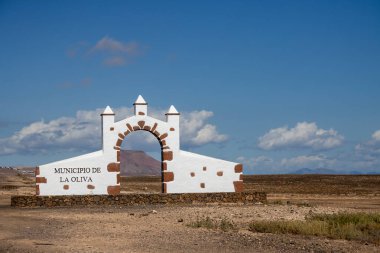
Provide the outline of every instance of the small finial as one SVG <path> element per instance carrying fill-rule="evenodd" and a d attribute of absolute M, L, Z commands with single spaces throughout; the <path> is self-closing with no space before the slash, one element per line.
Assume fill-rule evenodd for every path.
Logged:
<path fill-rule="evenodd" d="M 173 105 L 171 105 L 167 113 L 165 114 L 168 115 L 180 115 L 180 114 Z"/>
<path fill-rule="evenodd" d="M 107 106 L 103 113 L 102 112 L 101 116 L 106 115 L 115 115 L 115 114 L 110 107 L 111 106 Z"/>
<path fill-rule="evenodd" d="M 141 95 L 139 95 L 134 104 L 135 105 L 147 105 L 146 101 L 144 99 Z"/>

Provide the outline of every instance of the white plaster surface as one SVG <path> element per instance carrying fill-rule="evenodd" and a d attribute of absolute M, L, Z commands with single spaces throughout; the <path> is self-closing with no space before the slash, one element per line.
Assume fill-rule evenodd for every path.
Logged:
<path fill-rule="evenodd" d="M 39 166 L 40 173 L 37 177 L 45 178 L 46 182 L 37 183 L 40 195 L 75 195 L 98 194 L 110 194 L 107 190 L 109 186 L 115 187 L 119 186 L 117 179 L 118 172 L 110 172 L 106 169 L 108 165 L 114 163 L 118 164 L 116 144 L 120 138 L 119 134 L 123 134 L 129 130 L 127 124 L 132 127 L 137 126 L 143 121 L 145 126 L 152 128 L 156 126 L 154 133 L 159 134 L 165 143 L 162 147 L 164 152 L 172 152 L 173 159 L 163 161 L 168 166 L 164 173 L 174 173 L 174 180 L 166 182 L 166 193 L 188 193 L 211 192 L 235 192 L 234 181 L 239 181 L 241 173 L 235 173 L 235 163 L 180 150 L 179 125 L 180 115 L 173 105 L 170 107 L 168 113 L 166 114 L 167 120 L 166 122 L 153 118 L 147 115 L 147 104 L 140 95 L 135 102 L 135 115 L 120 121 L 114 122 L 115 117 L 112 109 L 108 106 L 102 114 L 102 150 L 84 155 L 68 159 Z M 75 168 L 73 173 L 62 173 L 66 168 Z M 81 171 L 77 168 L 86 168 L 87 171 Z M 163 138 L 162 134 L 167 134 L 167 137 Z"/>

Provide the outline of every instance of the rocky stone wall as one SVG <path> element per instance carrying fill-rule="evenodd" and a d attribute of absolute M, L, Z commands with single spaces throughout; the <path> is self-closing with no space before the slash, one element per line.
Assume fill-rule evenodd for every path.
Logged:
<path fill-rule="evenodd" d="M 239 193 L 196 193 L 174 194 L 131 194 L 111 196 L 112 195 L 82 195 L 60 196 L 11 196 L 11 206 L 18 207 L 51 207 L 74 206 L 97 206 L 101 205 L 108 206 L 121 205 L 125 206 L 132 205 L 171 204 L 176 204 L 215 203 L 249 203 L 266 202 L 266 192 L 241 192 Z"/>

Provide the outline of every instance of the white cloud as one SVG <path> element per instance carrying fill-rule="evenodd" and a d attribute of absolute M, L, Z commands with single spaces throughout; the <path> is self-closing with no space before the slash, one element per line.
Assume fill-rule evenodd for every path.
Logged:
<path fill-rule="evenodd" d="M 373 140 L 375 141 L 379 141 L 380 143 L 380 130 L 378 130 L 374 132 L 372 136 Z"/>
<path fill-rule="evenodd" d="M 125 65 L 127 63 L 131 62 L 133 57 L 135 57 L 140 54 L 142 50 L 140 45 L 136 42 L 132 41 L 133 42 L 123 42 L 115 39 L 108 36 L 105 36 L 98 41 L 89 51 L 90 53 L 95 54 L 100 54 L 103 60 L 103 64 L 112 67 Z"/>
<path fill-rule="evenodd" d="M 352 171 L 364 173 L 373 172 L 380 173 L 380 148 L 379 129 L 372 134 L 372 138 L 368 141 L 357 144 L 354 149 L 350 149 L 321 151 L 307 154 L 303 153 L 308 149 L 301 150 L 292 150 L 291 155 L 289 153 L 289 149 L 285 154 L 281 152 L 277 152 L 265 151 L 266 156 L 248 157 L 239 157 L 237 160 L 243 164 L 245 169 L 253 173 L 263 174 L 284 173 L 289 173 L 301 168 L 315 169 L 319 168 L 330 169 L 342 173 L 348 173 Z M 297 143 L 296 147 L 300 147 L 301 145 Z M 300 151 L 304 154 L 296 154 Z M 282 153 L 285 156 L 279 157 Z M 287 131 L 291 131 L 292 129 L 286 129 Z M 308 147 L 312 148 L 312 146 L 303 146 Z M 314 129 L 318 129 L 315 125 Z"/>
<path fill-rule="evenodd" d="M 76 118 L 63 117 L 47 122 L 43 120 L 32 123 L 11 136 L 7 138 L 0 139 L 0 154 L 4 155 L 9 154 L 41 152 L 47 152 L 50 150 L 66 149 L 71 150 L 87 150 L 96 148 L 99 143 L 100 124 L 95 124 L 95 120 L 88 120 L 78 117 L 84 112 L 78 111 Z"/>
<path fill-rule="evenodd" d="M 188 146 L 196 146 L 203 145 L 209 143 L 218 143 L 226 141 L 228 137 L 226 135 L 220 134 L 218 132 L 215 125 L 209 124 L 208 125 L 207 120 L 213 116 L 213 112 L 204 110 L 200 111 L 194 111 L 189 113 L 185 112 L 180 115 L 182 115 L 180 123 L 181 128 L 180 132 L 183 143 Z"/>
<path fill-rule="evenodd" d="M 287 168 L 293 169 L 306 168 L 327 168 L 331 166 L 334 162 L 334 161 L 330 159 L 323 155 L 300 155 L 302 156 L 298 156 L 289 158 L 285 158 L 281 160 L 281 166 Z"/>
<path fill-rule="evenodd" d="M 380 130 L 376 130 L 372 135 L 372 137 L 369 141 L 358 144 L 355 147 L 356 155 L 362 162 L 365 167 L 377 168 L 378 170 L 380 167 Z"/>
<path fill-rule="evenodd" d="M 332 168 L 337 165 L 336 159 L 326 156 L 322 154 L 314 154 L 310 155 L 306 155 L 294 156 L 279 158 L 274 158 L 267 156 L 263 155 L 255 157 L 249 158 L 243 156 L 236 158 L 238 162 L 242 163 L 245 169 L 248 173 L 261 174 L 278 174 L 289 173 L 302 168 L 316 169 L 317 168 Z"/>
<path fill-rule="evenodd" d="M 91 43 L 84 41 L 79 42 L 74 44 L 68 49 L 66 53 L 68 57 L 73 59 L 79 56 L 90 56 L 96 59 L 101 61 L 105 65 L 111 67 L 116 67 L 121 66 L 132 63 L 136 57 L 141 56 L 144 52 L 147 47 L 140 44 L 134 41 L 123 41 L 112 38 L 108 36 L 105 36 L 95 43 Z M 65 86 L 72 86 L 71 82 L 62 85 Z"/>
<path fill-rule="evenodd" d="M 35 153 L 46 153 L 56 151 L 68 150 L 84 152 L 93 151 L 101 148 L 101 135 L 100 114 L 105 108 L 88 111 L 78 111 L 75 117 L 62 117 L 46 122 L 43 120 L 29 124 L 9 137 L 0 139 L 0 155 Z M 208 123 L 208 119 L 214 114 L 209 111 L 193 111 L 191 112 L 183 112 L 181 115 L 181 143 L 186 146 L 197 146 L 212 143 L 218 143 L 226 140 L 227 136 L 217 132 L 216 126 Z M 133 108 L 122 107 L 114 109 L 117 121 L 127 117 L 132 116 Z M 156 147 L 154 141 L 145 135 L 141 137 L 132 138 L 133 142 L 138 143 L 145 140 L 147 149 Z M 161 119 L 165 117 L 165 110 L 160 110 L 153 108 L 148 108 L 150 116 Z"/>
<path fill-rule="evenodd" d="M 261 156 L 249 158 L 242 156 L 241 156 L 237 158 L 237 160 L 238 162 L 249 167 L 250 168 L 256 168 L 260 169 L 271 168 L 274 166 L 274 161 L 272 158 L 265 156 Z"/>
<path fill-rule="evenodd" d="M 333 129 L 325 130 L 317 127 L 316 123 L 301 122 L 296 124 L 295 128 L 289 128 L 286 126 L 274 129 L 272 129 L 267 133 L 263 136 L 259 138 L 259 142 L 258 146 L 263 149 L 266 150 L 284 149 L 291 148 L 309 148 L 317 150 L 326 149 L 330 149 L 342 145 L 344 139 L 342 135 L 338 134 L 338 132 Z"/>
<path fill-rule="evenodd" d="M 202 145 L 211 142 L 219 143 L 224 141 L 227 140 L 227 136 L 225 135 L 219 134 L 216 129 L 216 126 L 209 124 L 207 124 L 199 130 L 195 138 L 191 138 L 192 143 L 196 145 Z"/>
<path fill-rule="evenodd" d="M 93 47 L 92 51 L 101 51 L 114 52 L 119 52 L 131 54 L 135 54 L 138 53 L 139 49 L 139 45 L 135 42 L 131 42 L 125 43 L 109 37 L 105 36 L 97 42 L 95 46 Z"/>

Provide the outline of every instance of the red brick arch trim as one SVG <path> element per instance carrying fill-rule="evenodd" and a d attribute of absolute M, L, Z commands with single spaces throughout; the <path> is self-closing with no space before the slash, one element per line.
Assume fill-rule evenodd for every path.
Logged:
<path fill-rule="evenodd" d="M 120 186 L 118 185 L 114 185 L 116 186 L 108 186 L 107 189 L 107 193 L 110 195 L 116 195 L 120 194 Z"/>
<path fill-rule="evenodd" d="M 166 182 L 174 181 L 174 173 L 172 172 L 163 172 L 163 181 Z"/>
<path fill-rule="evenodd" d="M 234 169 L 235 173 L 239 173 L 240 174 L 239 177 L 239 181 L 235 181 L 233 182 L 234 186 L 235 192 L 242 192 L 244 191 L 244 187 L 242 174 L 243 170 L 243 165 L 241 164 L 237 164 Z"/>
<path fill-rule="evenodd" d="M 37 167 L 35 168 L 36 188 L 36 195 L 40 195 L 40 189 L 39 184 L 46 183 L 47 183 L 47 179 L 44 177 L 40 177 L 40 171 L 39 167 Z"/>
<path fill-rule="evenodd" d="M 36 177 L 36 183 L 47 183 L 47 179 L 44 177 Z"/>
<path fill-rule="evenodd" d="M 107 166 L 107 171 L 110 172 L 120 172 L 120 163 L 109 163 Z"/>
<path fill-rule="evenodd" d="M 241 164 L 237 164 L 234 169 L 235 171 L 235 173 L 242 173 L 243 171 L 243 165 Z"/>
<path fill-rule="evenodd" d="M 166 133 L 161 133 L 157 131 L 158 123 L 154 123 L 153 125 L 147 125 L 145 121 L 141 120 L 142 121 L 138 121 L 136 125 L 131 125 L 130 123 L 126 123 L 126 131 L 118 133 L 118 138 L 115 144 L 114 148 L 116 151 L 116 158 L 117 162 L 108 164 L 107 169 L 110 172 L 120 172 L 120 151 L 122 143 L 126 136 L 131 133 L 135 131 L 146 131 L 152 133 L 156 138 L 159 142 L 161 147 L 161 168 L 163 173 L 162 176 L 162 192 L 165 193 L 167 192 L 167 182 L 170 182 L 174 180 L 174 172 L 166 172 L 167 168 L 167 161 L 173 161 L 173 153 L 170 149 L 165 140 L 169 134 L 165 132 Z M 120 193 L 120 185 L 117 189 L 117 186 L 108 186 L 108 194 L 112 195 L 116 195 Z M 117 174 L 117 183 L 120 184 L 120 174 Z"/>
<path fill-rule="evenodd" d="M 235 181 L 233 182 L 234 186 L 235 192 L 243 192 L 244 188 L 243 181 Z"/>
<path fill-rule="evenodd" d="M 114 149 L 118 151 L 119 151 L 123 141 L 127 135 L 131 133 L 131 132 L 143 130 L 143 131 L 147 131 L 153 134 L 159 142 L 161 147 L 163 160 L 167 160 L 169 161 L 173 159 L 173 155 L 171 151 L 167 151 L 170 150 L 170 147 L 166 145 L 166 140 L 164 139 L 168 137 L 168 133 L 162 133 L 162 134 L 157 131 L 156 130 L 158 124 L 156 123 L 155 122 L 153 126 L 147 125 L 146 126 L 145 121 L 140 121 L 137 123 L 138 124 L 133 126 L 129 123 L 126 124 L 127 130 L 123 132 L 118 133 L 118 138 L 115 144 Z M 120 157 L 118 154 L 117 158 L 117 162 L 120 162 Z M 167 150 L 165 152 L 163 152 L 163 150 Z"/>

